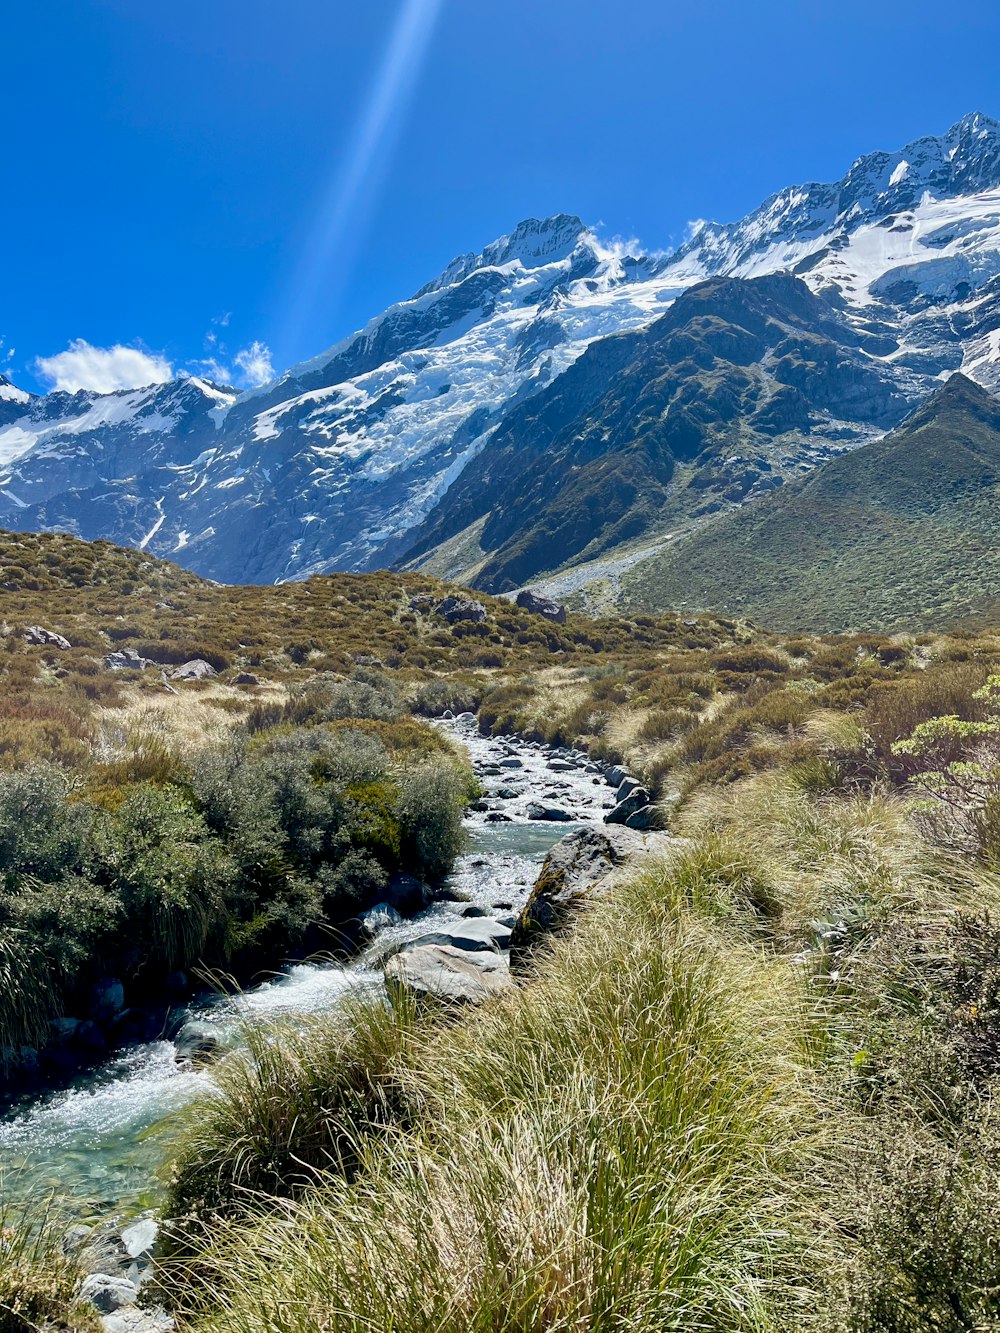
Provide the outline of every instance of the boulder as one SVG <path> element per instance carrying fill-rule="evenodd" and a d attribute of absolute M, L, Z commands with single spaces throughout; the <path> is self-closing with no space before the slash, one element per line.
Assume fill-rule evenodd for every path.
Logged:
<path fill-rule="evenodd" d="M 117 978 L 103 978 L 92 986 L 89 996 L 88 1017 L 97 1022 L 106 1022 L 122 1011 L 125 1006 L 125 993 L 122 981 Z"/>
<path fill-rule="evenodd" d="M 518 593 L 516 599 L 516 605 L 530 613 L 540 615 L 559 624 L 565 624 L 567 615 L 567 611 L 565 606 L 543 595 L 534 592 L 526 587 Z"/>
<path fill-rule="evenodd" d="M 388 960 L 384 968 L 386 983 L 390 991 L 397 988 L 421 999 L 435 999 L 457 1004 L 478 1003 L 509 988 L 512 984 L 506 955 L 490 950 L 471 951 L 448 946 L 424 945 L 398 953 Z"/>
<path fill-rule="evenodd" d="M 212 678 L 218 675 L 216 669 L 203 659 L 193 659 L 170 670 L 167 674 L 170 680 L 188 681 Z"/>
<path fill-rule="evenodd" d="M 648 805 L 630 814 L 625 821 L 625 826 L 629 828 L 644 831 L 652 829 L 654 822 L 654 806 Z"/>
<path fill-rule="evenodd" d="M 531 802 L 527 808 L 527 815 L 529 820 L 543 822 L 569 822 L 573 821 L 573 815 L 560 807 L 549 805 L 544 805 L 538 802 Z"/>
<path fill-rule="evenodd" d="M 36 646 L 48 646 L 64 650 L 69 650 L 71 646 L 70 642 L 62 635 L 38 625 L 25 627 L 22 637 L 25 643 Z"/>
<path fill-rule="evenodd" d="M 174 1060 L 177 1065 L 189 1065 L 196 1068 L 210 1063 L 221 1054 L 221 1046 L 217 1037 L 203 1027 L 193 1023 L 181 1030 L 174 1040 L 175 1051 Z"/>
<path fill-rule="evenodd" d="M 588 827 L 567 835 L 548 853 L 538 877 L 512 931 L 510 945 L 512 966 L 516 969 L 524 963 L 539 940 L 547 934 L 563 929 L 569 923 L 579 906 L 609 874 L 643 847 L 643 839 L 639 833 L 626 829 Z"/>
<path fill-rule="evenodd" d="M 463 598 L 450 596 L 443 599 L 435 608 L 437 614 L 443 617 L 450 625 L 460 621 L 484 622 L 487 617 L 486 607 L 481 603 L 470 598 Z"/>
<path fill-rule="evenodd" d="M 402 944 L 401 952 L 430 945 L 446 946 L 467 951 L 496 950 L 508 948 L 510 940 L 511 929 L 484 915 L 483 917 L 463 917 L 451 924 L 429 930 L 417 937 Z"/>
<path fill-rule="evenodd" d="M 548 768 L 553 771 L 558 772 L 569 772 L 577 769 L 577 764 L 571 761 L 563 759 L 555 758 L 548 761 Z"/>
<path fill-rule="evenodd" d="M 156 1219 L 150 1215 L 140 1219 L 123 1229 L 121 1233 L 121 1239 L 129 1258 L 136 1259 L 151 1254 L 155 1247 L 158 1236 L 159 1228 Z"/>
<path fill-rule="evenodd" d="M 523 761 L 514 757 L 499 760 L 499 767 L 502 769 L 519 769 L 523 768 Z"/>
<path fill-rule="evenodd" d="M 142 671 L 154 666 L 154 662 L 141 656 L 131 648 L 124 648 L 113 652 L 105 656 L 104 661 L 105 667 L 112 670 L 130 669 Z"/>
<path fill-rule="evenodd" d="M 380 902 L 360 914 L 358 919 L 362 933 L 369 938 L 373 938 L 387 928 L 400 924 L 403 918 L 397 909 L 387 902 Z"/>
<path fill-rule="evenodd" d="M 617 801 L 622 801 L 633 791 L 641 786 L 639 780 L 630 776 L 626 776 L 619 785 L 615 793 Z"/>
<path fill-rule="evenodd" d="M 176 1328 L 174 1318 L 161 1307 L 151 1307 L 126 1306 L 112 1313 L 101 1316 L 102 1333 L 169 1333 Z"/>
<path fill-rule="evenodd" d="M 512 822 L 510 816 L 498 811 L 491 811 L 486 817 L 486 822 L 491 823 Z"/>
<path fill-rule="evenodd" d="M 605 817 L 605 824 L 625 824 L 630 817 L 650 804 L 650 797 L 648 792 L 640 786 L 633 789 L 624 799 L 619 801 Z"/>
<path fill-rule="evenodd" d="M 254 673 L 242 671 L 234 678 L 233 683 L 236 686 L 258 686 L 260 683 L 259 679 Z"/>
<path fill-rule="evenodd" d="M 628 775 L 623 767 L 616 765 L 607 770 L 606 779 L 610 786 L 617 788 Z"/>
<path fill-rule="evenodd" d="M 387 886 L 385 900 L 388 905 L 404 916 L 417 912 L 425 905 L 428 895 L 425 885 L 413 876 L 403 873 L 397 873 L 392 876 Z"/>
<path fill-rule="evenodd" d="M 103 1273 L 92 1273 L 84 1279 L 80 1291 L 81 1298 L 91 1304 L 99 1313 L 110 1314 L 125 1306 L 134 1305 L 138 1295 L 138 1288 L 134 1283 L 122 1277 L 117 1277 Z"/>

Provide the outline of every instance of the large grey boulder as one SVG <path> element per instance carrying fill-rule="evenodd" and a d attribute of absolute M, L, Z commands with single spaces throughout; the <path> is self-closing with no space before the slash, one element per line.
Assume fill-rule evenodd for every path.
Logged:
<path fill-rule="evenodd" d="M 537 614 L 562 625 L 566 622 L 567 612 L 566 607 L 547 597 L 525 588 L 518 593 L 516 599 L 517 606 L 533 614 Z"/>
<path fill-rule="evenodd" d="M 650 805 L 650 795 L 643 787 L 636 787 L 623 799 L 618 802 L 615 806 L 605 817 L 605 824 L 626 824 L 632 816 Z"/>
<path fill-rule="evenodd" d="M 532 821 L 549 822 L 572 822 L 573 815 L 560 807 L 531 801 L 527 808 L 528 819 Z"/>
<path fill-rule="evenodd" d="M 400 924 L 403 919 L 397 909 L 387 902 L 380 902 L 360 913 L 358 919 L 362 934 L 369 938 L 373 938 L 386 929 Z"/>
<path fill-rule="evenodd" d="M 126 1278 L 102 1273 L 92 1273 L 83 1280 L 80 1291 L 81 1298 L 89 1303 L 100 1313 L 109 1314 L 120 1309 L 124 1306 L 134 1305 L 138 1295 L 138 1286 Z"/>
<path fill-rule="evenodd" d="M 170 670 L 167 674 L 170 680 L 186 681 L 214 678 L 218 673 L 212 665 L 203 659 L 193 659 Z"/>
<path fill-rule="evenodd" d="M 511 962 L 515 970 L 526 961 L 531 951 L 544 936 L 563 929 L 598 885 L 644 846 L 643 835 L 630 829 L 588 827 L 567 835 L 548 853 L 532 891 L 514 926 L 510 942 Z"/>
<path fill-rule="evenodd" d="M 156 665 L 154 662 L 141 656 L 134 650 L 130 648 L 124 648 L 105 655 L 104 662 L 105 667 L 112 670 L 132 669 L 141 671 Z"/>
<path fill-rule="evenodd" d="M 101 1316 L 102 1333 L 170 1333 L 176 1326 L 173 1317 L 160 1307 L 149 1308 L 134 1306 L 126 1306 L 115 1312 Z"/>
<path fill-rule="evenodd" d="M 486 607 L 481 603 L 470 598 L 462 598 L 451 596 L 443 599 L 436 607 L 436 612 L 440 615 L 450 624 L 461 621 L 484 622 L 487 617 Z"/>
<path fill-rule="evenodd" d="M 471 951 L 444 945 L 431 944 L 405 950 L 390 958 L 384 968 L 385 980 L 390 992 L 397 989 L 420 999 L 432 999 L 459 1004 L 477 1003 L 503 992 L 512 986 L 507 955 L 490 950 Z"/>
<path fill-rule="evenodd" d="M 456 921 L 427 931 L 402 945 L 402 950 L 410 950 L 429 945 L 446 946 L 468 951 L 493 950 L 504 949 L 509 946 L 511 932 L 510 928 L 489 917 L 463 917 Z"/>
<path fill-rule="evenodd" d="M 57 648 L 61 650 L 69 650 L 71 646 L 70 642 L 62 635 L 38 625 L 26 627 L 22 636 L 25 643 L 35 646 L 48 646 Z"/>

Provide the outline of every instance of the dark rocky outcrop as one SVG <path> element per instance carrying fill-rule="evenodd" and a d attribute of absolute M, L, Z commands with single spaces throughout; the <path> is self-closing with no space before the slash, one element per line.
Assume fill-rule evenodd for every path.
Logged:
<path fill-rule="evenodd" d="M 530 589 L 526 588 L 517 593 L 516 606 L 562 625 L 566 622 L 567 611 L 565 606 L 543 595 L 536 593 Z"/>
<path fill-rule="evenodd" d="M 487 614 L 485 606 L 476 600 L 454 596 L 450 596 L 443 599 L 435 608 L 437 614 L 443 617 L 450 625 L 462 621 L 471 621 L 477 623 L 485 622 Z"/>

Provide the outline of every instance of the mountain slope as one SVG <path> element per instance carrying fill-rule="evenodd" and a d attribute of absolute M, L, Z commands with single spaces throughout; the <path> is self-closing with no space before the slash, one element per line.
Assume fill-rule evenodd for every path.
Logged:
<path fill-rule="evenodd" d="M 794 273 L 820 298 L 823 321 L 838 317 L 834 343 L 867 363 L 900 403 L 913 403 L 933 390 L 942 375 L 961 370 L 984 385 L 1000 388 L 1000 124 L 972 114 L 943 135 L 859 159 L 840 182 L 784 189 L 738 223 L 701 225 L 676 254 L 645 256 L 603 243 L 571 214 L 527 221 L 479 252 L 461 256 L 409 300 L 395 304 L 360 331 L 262 389 L 239 394 L 194 378 L 124 394 L 27 396 L 5 381 L 0 386 L 0 523 L 23 529 L 53 528 L 140 545 L 219 580 L 274 582 L 334 569 L 366 570 L 414 555 L 432 567 L 476 574 L 496 588 L 554 561 L 576 561 L 663 521 L 685 520 L 706 506 L 680 504 L 677 493 L 693 484 L 663 452 L 659 416 L 678 414 L 679 379 L 652 356 L 648 386 L 612 384 L 619 347 L 607 347 L 565 385 L 559 382 L 606 339 L 653 330 L 682 294 L 706 280 Z M 707 481 L 705 505 L 734 503 L 761 493 L 734 441 L 745 434 L 756 450 L 761 393 L 745 392 L 738 374 L 717 392 L 698 474 Z M 808 425 L 782 476 L 867 439 L 897 418 L 837 410 L 825 425 L 814 375 Z M 587 474 L 549 494 L 558 468 Z M 585 445 L 570 438 L 590 402 Z M 705 405 L 706 385 L 699 372 L 688 390 Z M 557 444 L 547 476 L 541 439 Z M 595 489 L 610 498 L 609 512 L 594 504 Z M 613 418 L 605 435 L 597 410 Z"/>
<path fill-rule="evenodd" d="M 1000 401 L 963 376 L 954 376 L 894 433 L 824 464 L 808 476 L 746 509 L 717 517 L 699 531 L 668 546 L 623 576 L 625 601 L 632 607 L 711 608 L 719 612 L 757 617 L 776 628 L 828 630 L 935 627 L 983 617 L 1000 603 Z"/>
<path fill-rule="evenodd" d="M 511 413 L 442 501 L 413 555 L 433 548 L 479 518 L 486 517 L 477 539 L 485 558 L 471 576 L 476 586 L 493 591 L 522 584 L 542 570 L 596 555 L 666 524 L 704 515 L 767 492 L 830 454 L 870 438 L 903 417 L 908 403 L 874 353 L 882 350 L 874 339 L 862 339 L 831 305 L 788 274 L 749 279 L 715 279 L 684 292 L 665 315 L 645 331 L 603 340 L 591 346 L 561 378 Z"/>

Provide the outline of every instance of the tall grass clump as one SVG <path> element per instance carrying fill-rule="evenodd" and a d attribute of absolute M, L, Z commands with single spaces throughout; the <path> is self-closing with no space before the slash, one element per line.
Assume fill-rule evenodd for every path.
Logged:
<path fill-rule="evenodd" d="M 101 1324 L 93 1308 L 78 1300 L 77 1292 L 81 1275 L 76 1265 L 63 1251 L 54 1217 L 44 1204 L 29 1213 L 9 1206 L 0 1207 L 0 1333 L 99 1333 Z"/>
<path fill-rule="evenodd" d="M 796 1184 L 814 1111 L 807 1063 L 799 1037 L 804 996 L 798 972 L 735 935 L 726 935 L 689 905 L 687 888 L 667 871 L 636 879 L 593 907 L 571 938 L 557 942 L 543 969 L 524 986 L 457 1022 L 420 1031 L 400 1065 L 409 1123 L 357 1139 L 351 1172 L 336 1171 L 291 1203 L 258 1198 L 249 1216 L 222 1226 L 196 1264 L 196 1326 L 220 1332 L 400 1329 L 415 1333 L 519 1330 L 785 1330 L 798 1315 L 801 1278 L 820 1258 L 815 1236 L 806 1244 L 808 1205 Z"/>
<path fill-rule="evenodd" d="M 415 1009 L 401 996 L 392 1005 L 360 1000 L 346 1002 L 334 1016 L 298 1018 L 274 1026 L 250 1019 L 241 1029 L 246 1046 L 227 1057 L 214 1071 L 214 1090 L 183 1113 L 175 1126 L 173 1143 L 167 1214 L 174 1219 L 175 1241 L 192 1234 L 191 1227 L 246 1212 L 262 1196 L 293 1196 L 332 1169 L 349 1178 L 356 1170 L 359 1143 L 406 1117 L 400 1073 L 415 1021 Z"/>

